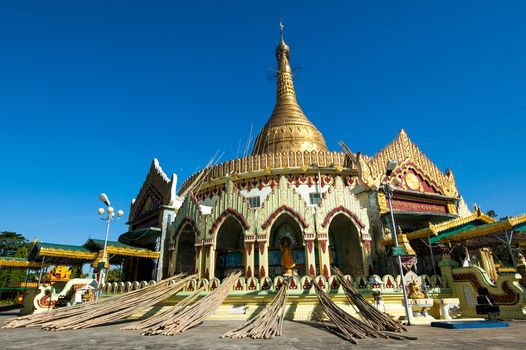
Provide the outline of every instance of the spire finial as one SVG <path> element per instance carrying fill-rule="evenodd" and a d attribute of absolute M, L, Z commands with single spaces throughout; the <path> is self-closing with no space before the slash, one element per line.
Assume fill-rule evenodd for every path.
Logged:
<path fill-rule="evenodd" d="M 279 22 L 280 28 L 280 37 L 281 41 L 284 41 L 284 37 L 283 33 L 284 27 L 283 22 L 281 17 L 280 19 L 280 24 Z"/>

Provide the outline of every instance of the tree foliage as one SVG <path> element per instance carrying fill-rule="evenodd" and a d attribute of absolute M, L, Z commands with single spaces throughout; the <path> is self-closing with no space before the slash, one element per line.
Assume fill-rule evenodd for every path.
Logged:
<path fill-rule="evenodd" d="M 119 269 L 117 269 L 113 268 L 115 269 L 111 269 L 108 271 L 108 275 L 106 281 L 110 283 L 116 282 L 120 282 L 121 280 L 121 273 Z"/>
<path fill-rule="evenodd" d="M 31 245 L 24 236 L 15 232 L 5 231 L 0 232 L 0 256 L 23 258 L 27 258 L 31 247 Z M 5 288 L 11 283 L 24 282 L 26 278 L 26 271 L 24 270 L 8 268 L 0 268 L 0 288 Z"/>

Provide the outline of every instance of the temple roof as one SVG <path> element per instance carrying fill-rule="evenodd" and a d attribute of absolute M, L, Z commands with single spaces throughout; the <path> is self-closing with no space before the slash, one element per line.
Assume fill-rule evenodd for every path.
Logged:
<path fill-rule="evenodd" d="M 158 258 L 161 254 L 158 252 L 149 250 L 145 248 L 137 247 L 132 246 L 118 242 L 112 241 L 107 241 L 107 253 L 109 254 L 125 256 L 130 256 L 148 258 Z M 90 238 L 83 246 L 93 251 L 102 250 L 104 246 L 104 240 L 94 239 Z"/>
<path fill-rule="evenodd" d="M 413 240 L 421 238 L 426 239 L 429 237 L 430 242 L 433 243 L 455 234 L 480 226 L 490 223 L 494 223 L 495 219 L 491 218 L 480 211 L 480 209 L 476 209 L 472 215 L 466 217 L 456 218 L 437 224 L 431 224 L 430 222 L 428 227 L 406 234 L 408 240 Z M 387 239 L 382 243 L 386 246 L 392 245 L 392 239 Z"/>
<path fill-rule="evenodd" d="M 433 241 L 448 242 L 458 242 L 502 234 L 508 232 L 515 232 L 526 233 L 526 214 L 514 217 L 507 217 L 503 219 L 475 227 L 471 227 L 467 229 L 457 232 L 446 237 L 442 236 L 435 237 Z"/>
<path fill-rule="evenodd" d="M 0 267 L 18 268 L 25 269 L 37 269 L 43 266 L 41 263 L 36 261 L 30 261 L 26 258 L 7 257 L 3 256 L 1 257 L 0 258 Z M 47 267 L 47 264 L 43 265 Z"/>
<path fill-rule="evenodd" d="M 278 63 L 277 76 L 277 86 L 276 103 L 271 116 L 255 140 L 253 151 L 253 155 L 262 154 L 304 151 L 328 151 L 325 141 L 321 133 L 308 119 L 297 102 L 290 63 L 290 48 L 285 42 L 283 36 L 283 27 L 280 22 L 281 30 L 281 38 L 276 50 L 276 58 Z"/>

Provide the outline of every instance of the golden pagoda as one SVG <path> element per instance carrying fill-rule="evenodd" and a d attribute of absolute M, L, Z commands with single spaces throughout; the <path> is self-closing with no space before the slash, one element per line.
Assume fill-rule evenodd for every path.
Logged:
<path fill-rule="evenodd" d="M 305 151 L 328 151 L 324 138 L 320 131 L 310 122 L 303 112 L 297 101 L 293 80 L 293 75 L 290 63 L 290 47 L 285 43 L 283 35 L 283 26 L 280 22 L 281 36 L 280 42 L 276 48 L 276 57 L 278 65 L 277 72 L 277 82 L 276 103 L 270 118 L 257 137 L 254 144 L 253 155 L 260 154 Z"/>

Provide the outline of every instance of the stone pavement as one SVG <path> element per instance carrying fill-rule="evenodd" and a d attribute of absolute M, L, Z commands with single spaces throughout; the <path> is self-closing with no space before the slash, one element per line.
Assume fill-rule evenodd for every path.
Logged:
<path fill-rule="evenodd" d="M 119 330 L 122 324 L 118 324 L 75 331 L 47 332 L 36 328 L 20 329 L 0 329 L 0 349 L 130 349 L 142 350 L 149 349 L 227 349 L 231 350 L 242 349 L 270 349 L 274 350 L 311 349 L 333 350 L 340 349 L 376 349 L 385 347 L 406 349 L 408 348 L 417 349 L 524 349 L 526 345 L 526 321 L 510 322 L 510 328 L 462 330 L 448 330 L 424 326 L 411 326 L 408 334 L 419 337 L 417 341 L 405 341 L 374 339 L 359 340 L 359 345 L 354 345 L 310 324 L 286 321 L 284 325 L 284 336 L 268 340 L 237 339 L 219 338 L 223 333 L 239 326 L 241 321 L 207 321 L 201 326 L 174 337 L 161 336 L 147 337 L 141 336 L 139 332 Z M 14 315 L 0 314 L 0 324 L 3 324 L 5 319 Z"/>

